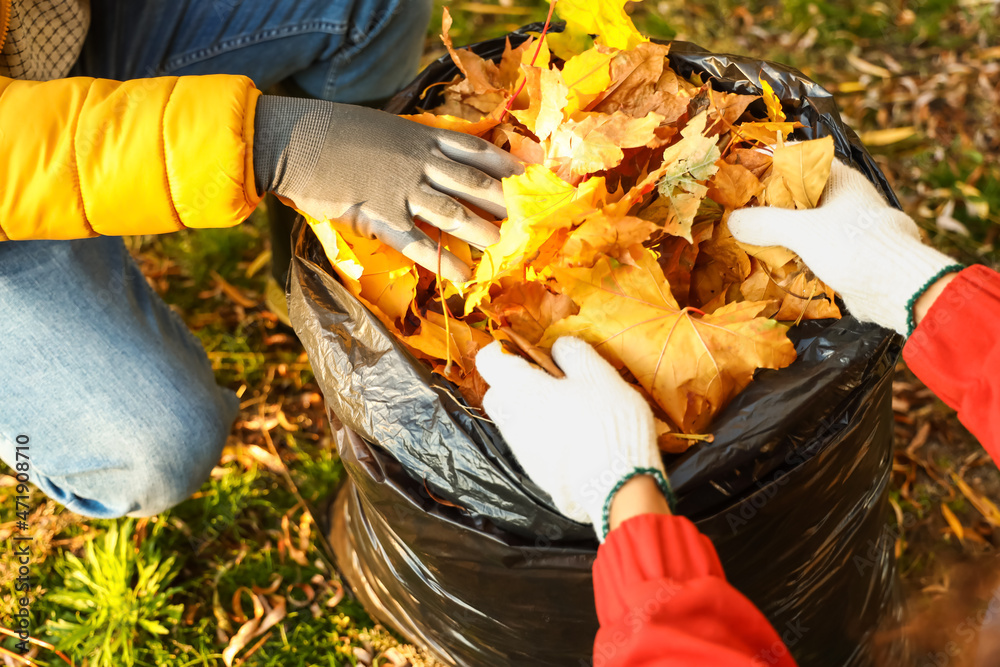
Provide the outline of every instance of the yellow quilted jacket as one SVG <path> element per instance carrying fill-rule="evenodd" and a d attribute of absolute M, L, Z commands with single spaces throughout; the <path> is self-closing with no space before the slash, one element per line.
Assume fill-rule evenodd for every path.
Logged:
<path fill-rule="evenodd" d="M 121 82 L 83 77 L 40 82 L 0 78 L 0 240 L 67 239 L 96 236 L 163 233 L 186 228 L 225 227 L 241 223 L 261 201 L 254 184 L 252 150 L 255 106 L 260 93 L 248 77 L 225 75 L 150 78 Z M 10 19 L 11 0 L 0 0 L 0 50 L 4 43 Z"/>

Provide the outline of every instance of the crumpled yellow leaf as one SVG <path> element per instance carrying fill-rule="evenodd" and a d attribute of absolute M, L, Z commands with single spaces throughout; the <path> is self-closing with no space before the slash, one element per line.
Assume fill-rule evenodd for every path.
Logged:
<path fill-rule="evenodd" d="M 491 286 L 501 277 L 514 270 L 521 272 L 521 266 L 537 252 L 555 231 L 570 228 L 576 218 L 595 209 L 607 196 L 603 178 L 593 177 L 577 187 L 565 182 L 542 165 L 527 165 L 524 174 L 503 179 L 503 186 L 508 215 L 508 219 L 501 225 L 499 241 L 486 249 L 474 273 L 471 289 L 466 300 L 465 315 L 488 298 Z"/>
<path fill-rule="evenodd" d="M 789 250 L 780 246 L 769 246 L 765 247 L 737 242 L 740 248 L 749 255 L 772 267 L 780 267 L 784 266 L 795 259 L 797 255 Z"/>
<path fill-rule="evenodd" d="M 558 265 L 566 267 L 591 267 L 603 254 L 624 261 L 628 261 L 627 251 L 630 247 L 645 242 L 660 228 L 649 220 L 632 216 L 610 216 L 604 211 L 598 211 L 587 216 L 582 223 L 569 233 L 555 260 Z"/>
<path fill-rule="evenodd" d="M 763 194 L 764 189 L 758 178 L 746 168 L 739 165 L 721 162 L 716 164 L 718 168 L 709 185 L 708 196 L 727 209 L 734 210 L 744 207 L 750 200 Z"/>
<path fill-rule="evenodd" d="M 418 279 L 414 262 L 380 241 L 359 236 L 335 220 L 328 223 L 320 223 L 310 220 L 335 270 L 351 292 L 371 306 L 376 306 L 378 314 L 388 316 L 390 322 L 404 318 L 415 296 Z M 456 239 L 457 243 L 467 245 Z"/>
<path fill-rule="evenodd" d="M 596 35 L 596 43 L 623 50 L 634 48 L 638 44 L 649 41 L 637 29 L 624 8 L 627 0 L 560 0 L 556 5 L 556 14 L 566 22 L 565 32 L 569 35 Z"/>
<path fill-rule="evenodd" d="M 707 191 L 705 187 L 700 185 L 698 191 L 675 191 L 671 197 L 659 196 L 648 206 L 640 212 L 641 217 L 653 222 L 666 234 L 677 236 L 691 243 L 691 227 Z"/>
<path fill-rule="evenodd" d="M 791 194 L 797 208 L 804 209 L 817 207 L 828 180 L 834 155 L 834 142 L 831 136 L 819 139 L 780 146 L 775 148 L 773 158 L 774 172 L 780 175 Z"/>
<path fill-rule="evenodd" d="M 749 301 L 772 301 L 775 305 L 767 314 L 775 320 L 787 322 L 796 322 L 803 318 L 808 320 L 842 317 L 839 308 L 834 301 L 834 291 L 816 278 L 809 278 L 806 272 L 798 269 L 794 261 L 783 267 L 767 269 L 756 262 L 751 273 L 740 287 L 741 294 Z"/>
<path fill-rule="evenodd" d="M 734 127 L 733 132 L 743 140 L 756 142 L 764 146 L 770 146 L 777 143 L 779 136 L 783 139 L 787 138 L 791 132 L 803 125 L 798 122 L 746 122 Z"/>
<path fill-rule="evenodd" d="M 508 37 L 505 41 L 505 49 L 498 64 L 499 84 L 512 93 L 516 91 L 519 86 L 522 75 L 520 68 L 522 64 L 527 64 L 524 59 L 527 53 L 534 53 L 536 45 L 534 39 L 530 38 L 516 48 L 512 48 Z"/>
<path fill-rule="evenodd" d="M 511 124 L 503 124 L 497 127 L 493 135 L 493 140 L 495 144 L 502 147 L 506 145 L 509 152 L 524 163 L 540 164 L 545 161 L 545 150 L 538 142 L 517 132 Z"/>
<path fill-rule="evenodd" d="M 566 105 L 568 91 L 561 72 L 556 69 L 543 69 L 533 66 L 521 66 L 528 82 L 525 87 L 531 97 L 529 108 L 512 111 L 513 115 L 533 133 L 540 140 L 546 139 L 564 120 L 563 109 Z"/>
<path fill-rule="evenodd" d="M 759 81 L 762 88 L 762 95 L 767 111 L 769 121 L 778 123 L 786 121 L 786 117 L 779 99 L 769 82 L 760 77 Z"/>
<path fill-rule="evenodd" d="M 426 316 L 414 311 L 413 315 L 420 321 L 420 327 L 415 334 L 408 336 L 400 336 L 400 340 L 413 350 L 415 354 L 431 360 L 450 359 L 464 372 L 470 372 L 474 367 L 474 359 L 478 351 L 494 340 L 489 334 L 472 327 L 462 320 L 452 316 L 448 317 L 448 325 L 446 329 L 444 315 L 433 311 L 427 311 Z"/>
<path fill-rule="evenodd" d="M 662 120 L 662 116 L 652 113 L 643 118 L 634 118 L 617 110 L 614 114 L 592 113 L 578 113 L 576 119 L 563 122 L 552 135 L 549 157 L 555 164 L 565 161 L 565 165 L 572 176 L 582 176 L 616 167 L 624 157 L 623 149 L 645 146 L 656 139 L 655 131 Z"/>
<path fill-rule="evenodd" d="M 364 272 L 364 267 L 359 263 L 357 258 L 350 246 L 338 232 L 330 221 L 318 221 L 306 215 L 306 220 L 322 245 L 329 261 L 336 271 L 344 280 L 356 282 Z"/>
<path fill-rule="evenodd" d="M 737 286 L 750 275 L 752 268 L 751 261 L 730 233 L 725 223 L 720 223 L 714 226 L 711 238 L 700 244 L 698 260 L 691 276 L 690 303 L 710 313 L 732 300 L 732 294 L 738 295 Z"/>
<path fill-rule="evenodd" d="M 734 126 L 750 104 L 758 99 L 756 96 L 742 95 L 734 93 L 716 92 L 709 87 L 708 91 L 710 104 L 709 111 L 712 121 L 709 126 L 713 129 L 709 132 L 710 135 L 721 134 L 728 131 Z"/>
<path fill-rule="evenodd" d="M 780 208 L 791 209 L 795 209 L 795 200 L 792 193 L 781 174 L 775 171 L 762 182 L 765 189 L 765 203 L 769 206 Z"/>
<path fill-rule="evenodd" d="M 685 433 L 698 433 L 750 381 L 756 368 L 782 368 L 795 360 L 795 349 L 786 335 L 787 327 L 757 315 L 768 306 L 767 302 L 735 302 L 704 316 L 678 306 L 652 252 L 637 246 L 633 250 L 634 265 L 621 264 L 604 257 L 591 269 L 554 269 L 559 286 L 580 306 L 580 313 L 550 326 L 541 344 L 546 345 L 563 335 L 576 335 L 594 344 L 602 355 L 629 370 L 674 423 Z"/>

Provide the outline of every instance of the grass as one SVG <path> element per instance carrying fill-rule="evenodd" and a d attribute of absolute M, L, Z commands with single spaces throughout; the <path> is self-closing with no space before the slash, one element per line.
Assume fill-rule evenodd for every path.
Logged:
<path fill-rule="evenodd" d="M 119 523 L 111 523 L 103 536 L 87 541 L 82 559 L 69 551 L 55 563 L 54 573 L 61 583 L 47 597 L 59 611 L 58 618 L 47 623 L 47 631 L 55 643 L 76 649 L 79 653 L 89 656 L 94 667 L 111 667 L 118 664 L 134 664 L 137 660 L 137 646 L 148 646 L 155 638 L 170 634 L 179 621 L 183 604 L 168 604 L 182 589 L 172 586 L 177 577 L 176 556 L 165 556 L 159 552 L 157 538 L 162 531 L 162 524 L 135 548 L 132 542 L 135 522 L 128 520 Z"/>
<path fill-rule="evenodd" d="M 243 409 L 218 466 L 196 496 L 155 519 L 87 522 L 66 512 L 34 490 L 30 498 L 34 554 L 31 591 L 34 637 L 60 646 L 76 664 L 223 665 L 223 651 L 242 626 L 253 622 L 256 597 L 259 628 L 271 612 L 284 618 L 247 641 L 235 655 L 234 665 L 355 665 L 371 656 L 373 664 L 389 664 L 390 648 L 421 665 L 421 657 L 378 626 L 348 597 L 324 559 L 323 542 L 307 508 L 319 509 L 343 477 L 317 387 L 300 345 L 262 305 L 267 263 L 267 228 L 262 214 L 239 227 L 128 240 L 152 285 L 184 318 L 205 346 L 219 381 L 239 393 Z M 998 262 L 994 244 L 1000 220 L 1000 106 L 982 79 L 997 81 L 999 54 L 988 49 L 999 37 L 994 3 L 923 0 L 901 3 L 808 0 L 699 3 L 650 0 L 633 8 L 636 23 L 649 35 L 694 41 L 712 50 L 752 54 L 797 66 L 834 92 L 848 122 L 861 133 L 913 126 L 912 136 L 871 148 L 905 204 L 934 242 L 965 261 Z M 935 425 L 928 446 L 937 453 L 920 464 L 899 460 L 900 470 L 914 464 L 916 484 L 908 487 L 896 475 L 893 502 L 918 518 L 899 549 L 903 574 L 912 591 L 940 581 L 941 566 L 992 548 L 993 530 L 971 505 L 927 475 L 962 470 L 979 489 L 997 489 L 993 467 L 963 463 L 977 451 L 950 412 L 928 398 L 897 415 L 899 443 L 906 445 L 925 420 Z M 544 19 L 548 3 L 535 0 L 506 0 L 496 3 L 450 2 L 457 45 L 502 35 L 524 24 Z M 950 536 L 937 506 L 943 501 L 986 545 Z M 14 486 L 0 485 L 0 539 L 14 534 Z M 438 57 L 443 51 L 436 39 L 443 3 L 437 0 L 425 58 Z M 53 650 L 38 646 L 32 659 L 41 666 L 66 664 Z M 15 565 L 0 558 L 0 588 L 16 581 Z M 0 596 L 0 618 L 14 611 L 14 596 Z M 960 455 L 945 444 L 966 443 Z M 7 638 L 0 646 L 12 650 L 15 642 Z M 960 226 L 945 224 L 947 211 Z"/>

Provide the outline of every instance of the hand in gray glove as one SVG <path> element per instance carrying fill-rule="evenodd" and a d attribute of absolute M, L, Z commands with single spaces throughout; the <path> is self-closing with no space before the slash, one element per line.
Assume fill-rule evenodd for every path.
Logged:
<path fill-rule="evenodd" d="M 507 216 L 500 179 L 523 172 L 523 167 L 508 153 L 479 138 L 455 132 L 430 128 L 378 110 L 317 100 L 264 95 L 257 104 L 253 161 L 258 192 L 270 191 L 291 201 L 297 209 L 318 220 L 338 219 L 352 226 L 354 232 L 382 241 L 429 270 L 438 271 L 438 245 L 414 225 L 414 217 L 482 249 L 499 240 L 499 228 L 460 203 L 457 198 L 499 218 Z M 466 264 L 447 251 L 441 252 L 441 275 L 453 281 L 466 281 L 471 273 Z"/>

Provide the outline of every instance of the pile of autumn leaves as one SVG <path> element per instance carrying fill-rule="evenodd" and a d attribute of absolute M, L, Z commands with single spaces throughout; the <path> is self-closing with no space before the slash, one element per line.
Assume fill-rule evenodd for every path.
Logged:
<path fill-rule="evenodd" d="M 446 14 L 443 39 L 462 75 L 444 87 L 444 104 L 410 120 L 483 137 L 523 160 L 526 173 L 503 180 L 509 218 L 499 222 L 502 240 L 482 252 L 445 233 L 442 246 L 473 266 L 473 278 L 466 284 L 449 284 L 377 241 L 359 237 L 335 222 L 313 224 L 341 280 L 414 355 L 456 384 L 470 404 L 478 407 L 486 387 L 474 365 L 477 352 L 495 339 L 544 365 L 545 351 L 561 335 L 575 335 L 588 341 L 648 398 L 658 418 L 662 448 L 681 452 L 706 432 L 713 417 L 750 382 L 756 368 L 784 368 L 796 358 L 786 331 L 796 321 L 840 316 L 832 291 L 805 271 L 795 256 L 783 249 L 745 247 L 734 240 L 725 223 L 731 211 L 749 205 L 814 208 L 828 178 L 833 149 L 832 139 L 782 145 L 797 123 L 787 121 L 772 90 L 765 84 L 760 119 L 747 110 L 762 97 L 715 92 L 708 84 L 679 77 L 667 63 L 668 46 L 651 43 L 636 32 L 575 47 L 566 36 L 529 40 L 515 49 L 509 43 L 499 62 L 486 61 L 468 50 L 454 50 L 447 35 L 451 20 Z M 437 229 L 420 224 L 437 241 Z"/>

